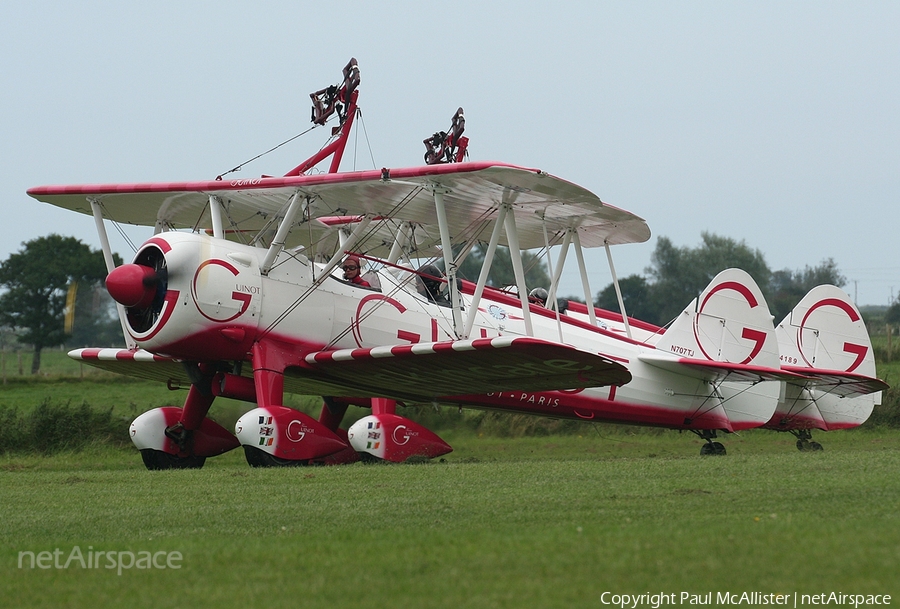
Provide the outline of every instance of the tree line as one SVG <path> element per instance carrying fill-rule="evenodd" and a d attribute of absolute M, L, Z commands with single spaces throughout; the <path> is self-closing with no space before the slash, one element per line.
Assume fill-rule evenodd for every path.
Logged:
<path fill-rule="evenodd" d="M 662 326 L 673 320 L 723 269 L 739 268 L 749 273 L 759 286 L 776 321 L 780 322 L 811 288 L 825 283 L 843 287 L 848 283 L 833 259 L 826 259 L 817 266 L 795 270 L 787 269 L 772 271 L 760 250 L 749 247 L 745 242 L 704 232 L 698 247 L 676 247 L 668 237 L 660 237 L 651 256 L 651 262 L 643 274 L 632 274 L 619 280 L 623 302 L 628 316 Z M 508 249 L 499 246 L 487 282 L 494 287 L 514 285 L 515 281 Z M 523 252 L 526 283 L 529 288 L 549 285 L 550 279 L 542 258 L 531 252 Z M 459 276 L 472 281 L 477 280 L 484 257 L 483 249 L 476 245 L 459 269 Z M 595 294 L 594 306 L 620 313 L 614 285 L 610 283 Z M 580 297 L 569 296 L 570 300 L 582 301 Z M 900 304 L 896 306 L 900 322 Z"/>
<path fill-rule="evenodd" d="M 848 280 L 841 274 L 835 261 L 830 258 L 823 260 L 818 266 L 772 271 L 760 250 L 751 248 L 744 242 L 703 231 L 699 247 L 677 247 L 666 237 L 659 237 L 645 275 L 631 275 L 619 281 L 625 307 L 629 316 L 663 326 L 675 318 L 711 281 L 719 272 L 728 268 L 740 268 L 747 272 L 760 287 L 776 323 L 780 323 L 807 292 L 817 285 L 829 284 L 844 288 Z M 613 284 L 609 284 L 596 295 L 595 306 L 618 312 L 619 308 Z"/>
<path fill-rule="evenodd" d="M 41 363 L 41 353 L 44 348 L 67 344 L 71 346 L 124 346 L 124 339 L 117 319 L 113 302 L 103 288 L 107 272 L 102 252 L 91 248 L 76 238 L 50 234 L 24 243 L 22 248 L 0 264 L 0 325 L 14 331 L 18 343 L 31 347 L 33 353 L 31 373 L 38 374 Z M 67 309 L 71 312 L 68 329 L 66 325 Z M 115 256 L 116 265 L 121 264 L 121 258 Z"/>
<path fill-rule="evenodd" d="M 32 373 L 39 372 L 41 349 L 65 344 L 71 346 L 120 346 L 124 344 L 114 305 L 103 287 L 107 272 L 102 253 L 74 238 L 52 234 L 23 243 L 22 249 L 0 264 L 0 326 L 14 330 L 18 342 L 33 348 Z M 626 310 L 629 316 L 662 326 L 677 316 L 719 272 L 727 268 L 741 268 L 751 275 L 762 291 L 776 322 L 780 322 L 809 290 L 822 283 L 843 287 L 847 282 L 833 259 L 823 260 L 818 266 L 772 271 L 760 250 L 749 247 L 745 242 L 704 232 L 698 247 L 676 247 L 668 237 L 659 238 L 644 274 L 632 274 L 619 281 Z M 489 285 L 499 287 L 516 284 L 508 248 L 499 247 L 488 280 Z M 547 287 L 551 281 L 542 257 L 532 252 L 522 252 L 528 288 Z M 459 276 L 476 282 L 484 259 L 484 247 L 476 245 L 459 268 Z M 609 284 L 596 294 L 594 305 L 618 313 L 619 307 L 613 284 Z M 887 311 L 886 322 L 900 323 L 900 300 Z M 67 310 L 71 324 L 66 325 Z M 116 265 L 123 261 L 116 255 Z"/>

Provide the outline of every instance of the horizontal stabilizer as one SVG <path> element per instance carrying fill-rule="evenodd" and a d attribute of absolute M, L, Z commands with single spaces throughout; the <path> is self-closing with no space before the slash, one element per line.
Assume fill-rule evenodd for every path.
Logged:
<path fill-rule="evenodd" d="M 844 397 L 854 397 L 866 395 L 889 389 L 889 385 L 880 379 L 842 371 L 825 370 L 812 368 L 794 367 L 785 366 L 783 370 L 796 372 L 804 386 L 816 389 L 829 394 Z"/>
<path fill-rule="evenodd" d="M 544 391 L 627 384 L 632 378 L 625 366 L 606 358 L 562 344 L 533 338 L 506 336 L 502 337 L 320 352 L 308 355 L 304 367 L 288 368 L 286 376 L 313 389 L 316 393 L 362 397 L 380 396 L 413 401 L 432 401 L 447 395 L 478 394 L 505 391 Z"/>
<path fill-rule="evenodd" d="M 756 383 L 762 381 L 805 381 L 806 377 L 800 374 L 783 369 L 772 368 L 760 366 L 684 358 L 674 358 L 666 355 L 652 354 L 642 354 L 637 358 L 643 362 L 676 373 L 713 383 L 730 382 Z"/>

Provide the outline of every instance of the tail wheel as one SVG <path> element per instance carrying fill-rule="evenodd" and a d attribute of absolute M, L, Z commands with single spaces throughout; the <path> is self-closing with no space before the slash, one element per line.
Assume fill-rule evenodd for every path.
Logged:
<path fill-rule="evenodd" d="M 706 442 L 705 444 L 701 446 L 700 453 L 702 455 L 719 455 L 723 456 L 727 454 L 725 446 L 721 443 L 713 440 L 717 437 L 717 431 L 713 429 L 708 429 L 698 430 L 692 429 L 691 431 Z"/>
<path fill-rule="evenodd" d="M 161 451 L 150 449 L 144 449 L 140 451 L 143 462 L 148 470 L 153 471 L 179 469 L 201 469 L 205 463 L 206 457 L 199 457 L 195 456 L 185 457 L 180 457 Z"/>
<path fill-rule="evenodd" d="M 726 455 L 727 453 L 725 446 L 719 442 L 709 442 L 702 446 L 700 451 L 701 455 Z"/>
<path fill-rule="evenodd" d="M 821 444 L 811 439 L 811 432 L 808 430 L 800 430 L 791 432 L 798 438 L 796 444 L 798 450 L 802 452 L 811 451 L 822 451 L 823 447 Z"/>

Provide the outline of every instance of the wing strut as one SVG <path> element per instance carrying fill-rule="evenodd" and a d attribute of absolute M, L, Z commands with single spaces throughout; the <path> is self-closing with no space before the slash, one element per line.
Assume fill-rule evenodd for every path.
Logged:
<path fill-rule="evenodd" d="M 102 207 L 96 199 L 90 198 L 89 200 L 91 207 L 103 254 L 108 273 L 110 273 L 116 268 L 104 222 L 102 211 Z M 120 323 L 122 328 L 125 344 L 128 349 L 132 349 L 136 348 L 136 344 L 127 331 L 126 314 L 124 306 L 116 301 L 116 307 Z"/>
<path fill-rule="evenodd" d="M 397 233 L 387 260 L 391 264 L 397 264 L 403 251 L 403 247 L 407 244 L 409 240 L 407 230 L 410 224 L 403 221 L 398 228 Z"/>
<path fill-rule="evenodd" d="M 222 220 L 222 210 L 219 199 L 214 195 L 210 195 L 209 200 L 210 216 L 214 238 L 219 239 L 224 239 L 224 232 Z"/>
<path fill-rule="evenodd" d="M 573 231 L 573 242 L 575 246 L 575 250 L 581 276 L 585 302 L 588 303 L 587 310 L 588 310 L 589 322 L 592 326 L 597 326 L 596 316 L 585 263 L 580 238 L 577 229 Z"/>
<path fill-rule="evenodd" d="M 513 266 L 519 298 L 522 306 L 523 316 L 526 332 L 529 337 L 534 335 L 532 322 L 530 312 L 527 289 L 525 281 L 517 230 L 514 213 L 507 213 L 505 219 L 507 238 L 510 250 L 511 260 Z M 512 212 L 512 206 L 507 203 L 503 205 L 508 208 L 508 212 Z"/>
<path fill-rule="evenodd" d="M 624 306 L 623 298 L 621 292 L 609 246 L 608 240 L 604 241 L 604 246 L 606 250 L 609 266 L 617 296 L 619 306 L 626 332 L 627 337 L 631 339 L 632 335 L 628 319 L 628 316 Z M 591 310 L 594 306 L 590 303 L 587 309 Z"/>
<path fill-rule="evenodd" d="M 566 230 L 559 255 L 555 273 L 552 275 L 549 293 L 547 303 L 555 310 L 556 314 L 557 325 L 561 342 L 563 342 L 562 330 L 560 318 L 559 306 L 556 299 L 557 288 L 567 255 L 568 249 L 573 231 L 574 230 L 570 228 Z M 549 246 L 548 248 L 548 256 L 549 254 Z"/>
<path fill-rule="evenodd" d="M 432 190 L 441 238 L 441 245 L 444 261 L 444 266 L 449 286 L 451 307 L 453 319 L 454 333 L 457 338 L 461 338 L 463 327 L 461 316 L 461 300 L 456 280 L 457 265 L 453 259 L 452 246 L 443 195 L 446 191 L 436 185 Z"/>
<path fill-rule="evenodd" d="M 281 223 L 262 263 L 260 267 L 260 273 L 267 276 L 276 259 L 283 249 L 285 240 L 293 224 L 294 218 L 300 206 L 300 192 L 296 191 L 292 197 Z"/>
<path fill-rule="evenodd" d="M 509 207 L 505 205 L 501 205 L 498 210 L 498 214 L 488 247 L 485 253 L 480 273 L 467 318 L 464 333 L 465 339 L 470 336 L 481 299 L 493 261 L 495 253 L 499 240 L 501 230 L 505 222 L 505 218 L 508 211 Z"/>

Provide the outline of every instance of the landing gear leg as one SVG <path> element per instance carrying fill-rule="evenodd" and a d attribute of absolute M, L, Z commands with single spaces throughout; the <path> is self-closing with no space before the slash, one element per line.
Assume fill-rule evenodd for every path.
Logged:
<path fill-rule="evenodd" d="M 318 421 L 332 431 L 339 429 L 340 424 L 349 406 L 343 403 L 338 403 L 332 398 L 328 396 L 323 396 L 323 405 Z"/>
<path fill-rule="evenodd" d="M 722 443 L 713 441 L 717 436 L 716 430 L 690 430 L 694 433 L 707 442 L 701 447 L 700 454 L 703 455 L 726 455 L 726 449 Z"/>
<path fill-rule="evenodd" d="M 157 450 L 149 449 L 141 450 L 142 459 L 147 470 L 190 469 L 201 469 L 205 463 L 206 457 L 195 455 L 193 451 L 194 443 L 194 433 L 200 426 L 214 399 L 213 394 L 205 395 L 196 385 L 192 385 L 187 396 L 182 412 L 181 419 L 173 425 L 168 426 L 165 430 L 165 436 L 171 440 L 178 446 L 179 454 L 172 454 Z"/>
<path fill-rule="evenodd" d="M 791 432 L 797 439 L 796 446 L 801 452 L 810 451 L 822 451 L 823 447 L 821 444 L 812 440 L 811 432 L 808 430 L 792 430 Z"/>

